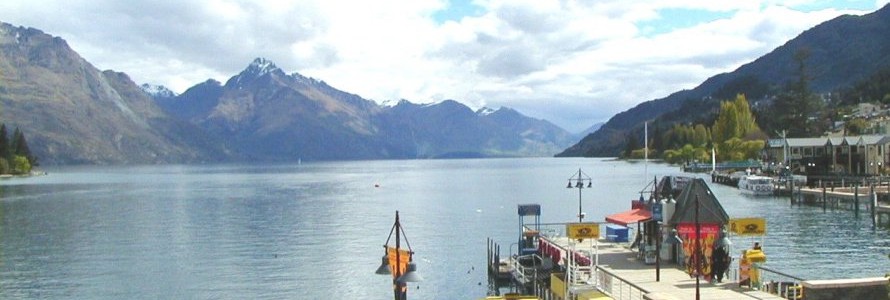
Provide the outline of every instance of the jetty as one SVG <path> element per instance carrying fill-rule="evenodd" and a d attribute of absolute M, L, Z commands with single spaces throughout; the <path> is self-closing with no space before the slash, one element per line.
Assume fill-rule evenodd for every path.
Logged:
<path fill-rule="evenodd" d="M 799 187 L 789 194 L 792 204 L 805 204 L 813 206 L 821 206 L 823 210 L 834 209 L 843 209 L 853 211 L 857 216 L 861 213 L 869 213 L 872 220 L 873 226 L 890 226 L 890 205 L 886 204 L 883 200 L 890 199 L 890 185 L 882 186 L 873 185 L 861 187 L 857 184 L 850 186 L 830 187 L 820 183 L 820 187 Z"/>
<path fill-rule="evenodd" d="M 638 300 L 711 299 L 793 299 L 812 300 L 835 299 L 888 299 L 888 280 L 884 277 L 830 280 L 809 280 L 763 266 L 769 253 L 756 247 L 733 246 L 728 229 L 735 235 L 763 235 L 766 224 L 754 218 L 730 219 L 703 180 L 685 177 L 667 177 L 652 188 L 650 200 L 631 201 L 631 210 L 606 216 L 605 222 L 588 222 L 540 224 L 540 204 L 519 205 L 519 236 L 514 252 L 502 257 L 500 246 L 490 239 L 488 248 L 489 296 L 481 299 L 531 299 L 552 300 L 631 299 Z M 875 206 L 874 211 L 890 211 L 890 207 Z M 501 296 L 503 287 L 510 291 Z"/>

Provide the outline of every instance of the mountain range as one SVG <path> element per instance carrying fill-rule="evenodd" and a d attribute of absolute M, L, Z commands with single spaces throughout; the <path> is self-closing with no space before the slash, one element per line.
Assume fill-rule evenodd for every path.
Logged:
<path fill-rule="evenodd" d="M 798 64 L 793 57 L 801 50 L 808 52 L 810 57 L 805 61 L 811 90 L 817 93 L 828 93 L 844 87 L 848 87 L 890 66 L 890 4 L 877 11 L 863 16 L 844 15 L 815 26 L 767 54 L 730 72 L 711 77 L 695 88 L 676 92 L 664 98 L 647 101 L 614 116 L 597 131 L 585 137 L 576 144 L 562 152 L 557 156 L 617 156 L 627 143 L 629 135 L 635 131 L 642 131 L 643 121 L 662 128 L 669 128 L 672 123 L 687 123 L 708 120 L 719 107 L 720 101 L 734 98 L 737 93 L 746 94 L 753 104 L 775 92 L 787 83 L 798 78 Z"/>
<path fill-rule="evenodd" d="M 571 134 L 547 121 L 528 117 L 510 108 L 473 110 L 453 100 L 432 104 L 415 104 L 404 100 L 391 107 L 333 88 L 324 82 L 295 73 L 287 74 L 269 60 L 258 58 L 223 84 L 212 79 L 198 84 L 178 95 L 161 86 L 137 85 L 126 74 L 112 71 L 100 71 L 72 50 L 62 38 L 51 36 L 39 30 L 0 23 L 0 121 L 11 127 L 20 127 L 28 138 L 32 151 L 44 164 L 125 164 L 188 163 L 235 161 L 270 161 L 528 156 L 550 156 L 577 141 Z"/>

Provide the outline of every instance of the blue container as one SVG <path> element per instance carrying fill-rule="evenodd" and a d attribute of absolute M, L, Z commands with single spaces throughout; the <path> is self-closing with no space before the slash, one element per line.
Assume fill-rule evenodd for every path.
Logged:
<path fill-rule="evenodd" d="M 611 224 L 606 226 L 606 236 L 608 241 L 615 242 L 628 242 L 628 228 L 623 226 Z"/>

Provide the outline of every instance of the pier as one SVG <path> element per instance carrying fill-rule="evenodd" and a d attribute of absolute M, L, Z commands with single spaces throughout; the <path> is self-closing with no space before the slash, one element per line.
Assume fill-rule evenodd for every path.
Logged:
<path fill-rule="evenodd" d="M 757 242 L 752 249 L 733 246 L 730 233 L 742 236 L 756 236 L 765 234 L 765 222 L 756 218 L 730 218 L 702 179 L 664 177 L 658 185 L 651 185 L 654 197 L 649 201 L 633 200 L 629 211 L 607 215 L 604 222 L 588 222 L 540 224 L 540 204 L 518 205 L 520 224 L 516 252 L 510 251 L 506 259 L 501 259 L 500 248 L 489 239 L 488 267 L 489 273 L 489 299 L 506 299 L 518 295 L 537 297 L 524 299 L 559 300 L 623 299 L 644 300 L 701 299 L 795 299 L 812 300 L 835 299 L 889 299 L 886 277 L 827 280 L 811 280 L 770 268 L 766 263 L 769 252 L 761 250 Z M 836 188 L 831 192 L 823 186 L 822 190 L 797 186 L 791 196 L 792 204 L 812 202 L 818 194 L 824 207 L 850 205 L 853 211 L 869 210 L 877 224 L 884 213 L 890 223 L 890 206 L 878 205 L 879 192 L 872 186 L 867 191 L 870 201 L 866 201 L 865 192 L 856 185 L 851 188 L 852 193 L 844 188 Z M 511 289 L 506 297 L 499 298 L 504 283 Z M 534 216 L 534 222 L 526 223 L 524 218 Z M 674 197 L 674 191 L 680 189 L 680 194 Z"/>
<path fill-rule="evenodd" d="M 857 216 L 861 213 L 869 213 L 874 226 L 890 226 L 890 205 L 882 203 L 880 199 L 888 199 L 890 196 L 890 185 L 886 186 L 877 186 L 873 185 L 864 187 L 858 185 L 854 185 L 850 187 L 828 187 L 820 183 L 821 187 L 814 188 L 808 187 L 798 187 L 791 195 L 792 204 L 806 204 L 814 206 L 821 206 L 823 210 L 832 209 L 843 209 L 853 211 Z"/>
<path fill-rule="evenodd" d="M 563 237 L 545 238 L 546 241 L 554 244 L 568 252 L 573 248 L 584 248 L 583 253 L 591 253 L 594 257 L 583 256 L 591 261 L 599 260 L 599 264 L 594 268 L 595 272 L 570 275 L 569 278 L 578 278 L 574 284 L 570 284 L 570 288 L 580 289 L 599 287 L 610 294 L 613 299 L 660 299 L 664 300 L 683 299 L 695 299 L 696 290 L 695 285 L 695 280 L 675 263 L 663 262 L 659 270 L 660 280 L 656 281 L 656 265 L 646 264 L 638 256 L 638 252 L 629 248 L 627 243 L 615 243 L 603 238 L 594 243 L 586 241 L 580 245 Z M 767 292 L 739 286 L 738 282 L 727 278 L 721 283 L 700 282 L 698 291 L 701 299 L 787 299 Z M 575 268 L 569 267 L 569 272 Z M 579 259 L 583 262 L 588 260 Z"/>
<path fill-rule="evenodd" d="M 701 280 L 696 289 L 696 281 L 678 263 L 662 258 L 659 266 L 645 263 L 638 250 L 632 249 L 629 242 L 613 242 L 609 237 L 579 242 L 566 238 L 562 233 L 547 229 L 540 239 L 540 247 L 546 248 L 541 255 L 534 255 L 537 261 L 557 260 L 549 269 L 529 267 L 523 269 L 506 271 L 516 278 L 523 277 L 526 288 L 513 286 L 511 295 L 536 295 L 538 298 L 515 298 L 549 300 L 572 299 L 584 300 L 601 299 L 667 300 L 696 299 L 697 292 L 700 299 L 859 299 L 885 299 L 873 297 L 877 294 L 886 295 L 886 278 L 882 277 L 855 279 L 825 280 L 808 280 L 765 267 L 760 267 L 760 287 L 740 284 L 738 258 L 734 256 L 734 261 L 722 283 Z M 490 260 L 489 270 L 505 272 L 504 263 Z M 667 247 L 662 255 L 676 254 Z M 496 291 L 498 286 L 490 286 L 490 291 Z M 508 297 L 503 298 L 491 297 L 490 299 L 513 299 Z M 543 224 L 548 228 L 556 224 Z M 519 266 L 518 261 L 509 264 Z"/>

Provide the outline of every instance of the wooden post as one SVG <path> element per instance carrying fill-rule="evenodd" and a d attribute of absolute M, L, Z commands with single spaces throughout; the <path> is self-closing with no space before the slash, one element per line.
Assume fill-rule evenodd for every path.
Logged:
<path fill-rule="evenodd" d="M 790 187 L 789 191 L 790 199 L 792 206 L 794 203 L 794 182 L 793 173 L 789 181 Z"/>
<path fill-rule="evenodd" d="M 856 213 L 856 217 L 859 217 L 859 186 L 857 183 L 857 185 L 853 187 L 853 205 L 857 206 L 853 208 L 853 212 L 854 210 Z"/>
<path fill-rule="evenodd" d="M 877 227 L 877 219 L 876 208 L 878 200 L 877 198 L 877 194 L 873 194 L 872 196 L 871 207 L 871 214 L 873 225 L 873 229 Z"/>
<path fill-rule="evenodd" d="M 824 205 L 827 201 L 826 194 L 826 189 L 823 185 L 822 190 L 822 200 L 821 202 L 823 203 L 823 212 L 825 208 L 825 205 Z"/>

